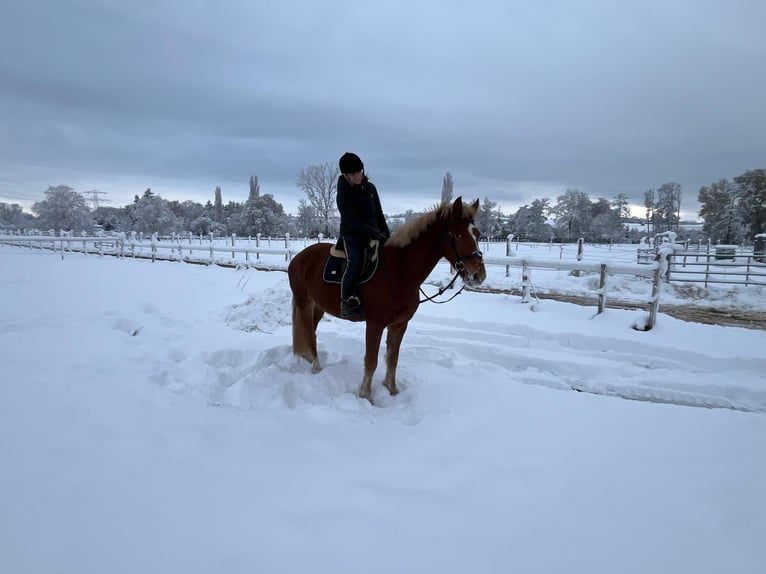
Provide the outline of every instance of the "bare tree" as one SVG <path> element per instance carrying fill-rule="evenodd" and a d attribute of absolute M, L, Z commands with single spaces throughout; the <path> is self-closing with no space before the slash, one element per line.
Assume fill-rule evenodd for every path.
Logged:
<path fill-rule="evenodd" d="M 441 203 L 446 203 L 451 202 L 453 194 L 454 189 L 454 185 L 452 176 L 450 172 L 446 172 L 445 177 L 444 175 L 441 196 Z"/>
<path fill-rule="evenodd" d="M 330 220 L 335 213 L 337 208 L 336 204 L 337 182 L 339 174 L 339 168 L 329 163 L 318 165 L 312 165 L 300 170 L 296 186 L 306 194 L 313 209 L 324 222 L 324 235 L 330 235 Z"/>
<path fill-rule="evenodd" d="M 662 231 L 671 230 L 675 227 L 677 232 L 680 218 L 681 190 L 681 185 L 675 182 L 669 182 L 661 185 L 657 190 L 654 210 L 657 230 Z"/>
<path fill-rule="evenodd" d="M 655 191 L 653 187 L 644 191 L 644 205 L 646 208 L 646 217 L 647 233 L 656 232 L 656 226 L 654 206 L 655 206 Z"/>
<path fill-rule="evenodd" d="M 627 219 L 630 215 L 629 199 L 628 195 L 624 193 L 619 193 L 612 201 L 611 206 L 617 213 L 619 222 L 620 221 L 621 223 L 623 219 Z"/>

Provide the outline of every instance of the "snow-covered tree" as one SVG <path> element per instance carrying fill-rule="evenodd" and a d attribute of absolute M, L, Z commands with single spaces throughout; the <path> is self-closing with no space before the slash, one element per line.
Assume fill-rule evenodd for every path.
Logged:
<path fill-rule="evenodd" d="M 699 214 L 704 220 L 703 231 L 714 241 L 726 244 L 737 243 L 743 239 L 746 233 L 738 203 L 739 199 L 737 186 L 732 182 L 724 178 L 707 186 L 701 186 L 698 195 L 698 200 L 701 206 Z"/>
<path fill-rule="evenodd" d="M 132 226 L 132 230 L 139 231 L 149 234 L 156 232 L 162 235 L 167 235 L 178 230 L 178 220 L 169 207 L 168 202 L 159 195 L 155 194 L 148 188 L 140 198 L 136 197 L 134 203 L 131 207 Z"/>
<path fill-rule="evenodd" d="M 476 223 L 484 238 L 494 238 L 500 231 L 501 227 L 500 220 L 501 214 L 497 203 L 488 198 L 484 198 L 479 211 L 477 215 L 477 219 Z"/>
<path fill-rule="evenodd" d="M 298 203 L 297 215 L 295 221 L 296 232 L 299 236 L 308 237 L 316 236 L 320 231 L 320 227 L 317 220 L 317 214 L 312 205 L 308 204 L 306 199 L 300 199 Z"/>
<path fill-rule="evenodd" d="M 0 202 L 0 228 L 7 229 L 21 229 L 31 227 L 33 226 L 33 217 L 31 214 L 25 213 L 19 204 L 9 204 L 4 202 Z"/>
<path fill-rule="evenodd" d="M 188 230 L 197 235 L 207 236 L 214 228 L 215 222 L 207 215 L 201 215 L 189 223 Z"/>
<path fill-rule="evenodd" d="M 552 212 L 556 217 L 556 227 L 563 232 L 563 238 L 570 240 L 585 236 L 589 230 L 592 217 L 592 205 L 588 194 L 577 189 L 569 188 L 565 194 L 557 198 L 557 204 L 552 208 Z"/>
<path fill-rule="evenodd" d="M 285 227 L 285 213 L 282 205 L 275 200 L 272 194 L 265 194 L 263 195 L 258 195 L 248 200 L 245 204 L 243 214 L 243 218 L 245 225 L 245 234 L 253 236 L 259 233 L 264 236 L 275 236 L 283 234 L 283 230 Z"/>
<path fill-rule="evenodd" d="M 63 230 L 70 231 L 83 231 L 90 232 L 94 229 L 90 210 L 84 196 L 68 186 L 63 185 L 49 187 L 45 194 L 45 199 L 32 205 L 32 211 L 38 216 L 37 227 L 41 229 L 53 229 L 58 232 Z"/>
<path fill-rule="evenodd" d="M 760 233 L 766 233 L 766 169 L 750 170 L 739 176 L 733 178 L 737 186 L 738 204 L 742 220 L 748 226 L 748 234 L 751 238 Z"/>

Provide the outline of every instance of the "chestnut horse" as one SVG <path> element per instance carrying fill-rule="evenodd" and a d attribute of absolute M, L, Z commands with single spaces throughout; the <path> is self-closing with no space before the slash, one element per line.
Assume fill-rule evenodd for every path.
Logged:
<path fill-rule="evenodd" d="M 461 197 L 451 203 L 445 203 L 398 228 L 380 250 L 381 261 L 374 276 L 359 288 L 365 311 L 366 331 L 366 350 L 364 360 L 364 371 L 359 396 L 372 402 L 371 381 L 378 362 L 378 353 L 383 330 L 388 329 L 386 341 L 386 372 L 383 384 L 392 396 L 397 394 L 396 371 L 401 343 L 408 324 L 418 307 L 420 287 L 442 257 L 446 258 L 457 271 L 465 284 L 470 286 L 481 284 L 487 276 L 478 242 L 481 234 L 473 222 L 480 206 L 478 199 L 471 205 L 463 204 Z M 293 353 L 304 358 L 311 363 L 313 373 L 321 369 L 317 351 L 316 328 L 324 313 L 340 317 L 340 285 L 324 282 L 323 270 L 332 245 L 328 243 L 318 243 L 305 248 L 293 258 L 288 267 L 289 282 L 292 292 L 292 319 Z"/>

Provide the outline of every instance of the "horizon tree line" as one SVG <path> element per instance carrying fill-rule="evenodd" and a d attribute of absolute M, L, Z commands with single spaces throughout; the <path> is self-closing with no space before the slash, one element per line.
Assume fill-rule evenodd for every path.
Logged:
<path fill-rule="evenodd" d="M 307 166 L 298 172 L 295 184 L 307 197 L 299 200 L 296 215 L 288 214 L 272 194 L 262 194 L 257 175 L 250 176 L 248 198 L 243 202 L 224 202 L 221 187 L 215 188 L 212 202 L 166 200 L 148 188 L 130 204 L 120 208 L 101 206 L 91 210 L 84 195 L 65 185 L 51 186 L 45 192 L 45 198 L 31 206 L 34 216 L 24 212 L 17 204 L 0 203 L 0 228 L 29 228 L 92 232 L 95 228 L 110 231 L 139 231 L 164 235 L 189 232 L 198 235 L 277 236 L 289 233 L 293 236 L 314 237 L 320 233 L 328 237 L 336 235 L 339 222 L 335 203 L 338 168 L 330 163 Z M 574 241 L 581 237 L 593 242 L 637 240 L 641 232 L 629 231 L 625 225 L 628 221 L 645 223 L 645 235 L 679 229 L 682 192 L 679 183 L 669 182 L 644 191 L 645 218 L 631 217 L 627 194 L 619 194 L 610 200 L 602 197 L 593 200 L 582 190 L 570 188 L 553 202 L 550 198 L 539 198 L 518 208 L 514 214 L 505 214 L 488 196 L 483 199 L 477 223 L 485 237 L 496 239 L 512 234 L 521 239 L 532 241 Z M 698 198 L 705 236 L 716 242 L 735 243 L 751 240 L 756 234 L 766 232 L 766 169 L 750 170 L 730 180 L 722 179 L 700 188 Z M 454 190 L 454 181 L 449 171 L 442 180 L 441 201 L 451 201 Z M 392 230 L 420 213 L 409 210 L 404 214 L 386 215 Z"/>

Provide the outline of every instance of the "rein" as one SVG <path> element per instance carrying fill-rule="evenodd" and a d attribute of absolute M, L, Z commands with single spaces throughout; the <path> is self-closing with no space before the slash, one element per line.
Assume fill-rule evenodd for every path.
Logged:
<path fill-rule="evenodd" d="M 450 238 L 452 247 L 455 253 L 456 260 L 454 264 L 456 271 L 455 275 L 448 284 L 440 289 L 437 293 L 432 296 L 428 297 L 420 286 L 420 291 L 425 298 L 419 301 L 419 303 L 427 302 L 431 302 L 439 304 L 443 304 L 449 302 L 459 295 L 465 287 L 465 284 L 453 295 L 448 299 L 444 301 L 435 301 L 435 298 L 441 296 L 446 290 L 451 288 L 460 274 L 465 268 L 464 261 L 477 258 L 481 259 L 483 257 L 481 251 L 475 251 L 463 257 L 460 256 L 454 236 L 451 231 L 448 231 L 448 237 Z M 473 218 L 466 218 L 462 219 L 454 219 L 450 222 L 450 226 L 457 223 L 466 222 L 473 223 Z"/>
<path fill-rule="evenodd" d="M 452 287 L 460 273 L 459 270 L 452 279 L 446 286 L 441 288 L 437 293 L 430 297 L 423 291 L 422 286 L 419 288 L 421 293 L 426 297 L 418 302 L 418 303 L 431 302 L 438 304 L 443 304 L 449 302 L 462 292 L 465 286 L 464 284 L 454 295 L 448 299 L 444 301 L 434 301 L 435 298 L 442 295 L 446 290 Z"/>

